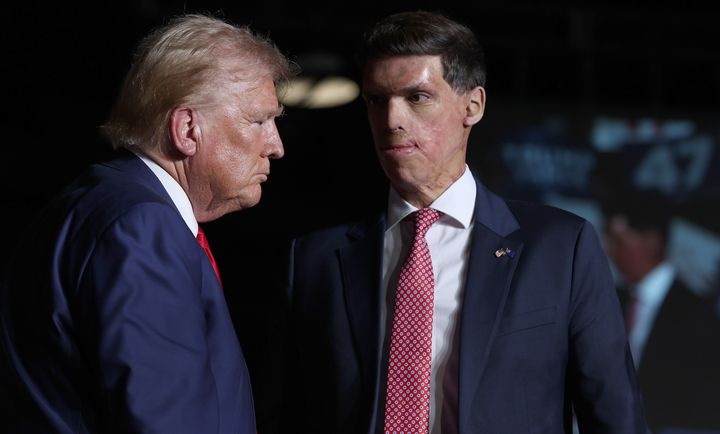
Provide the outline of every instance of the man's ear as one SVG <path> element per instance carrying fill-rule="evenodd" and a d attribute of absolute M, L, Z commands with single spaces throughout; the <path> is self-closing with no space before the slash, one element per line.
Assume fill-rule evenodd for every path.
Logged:
<path fill-rule="evenodd" d="M 479 86 L 467 92 L 466 118 L 465 116 L 463 124 L 466 128 L 472 126 L 481 120 L 483 116 L 485 107 L 486 98 L 485 89 Z"/>
<path fill-rule="evenodd" d="M 197 151 L 198 143 L 200 136 L 200 131 L 199 118 L 197 112 L 191 108 L 187 107 L 180 107 L 173 109 L 170 116 L 169 123 L 171 145 L 171 149 L 175 150 L 186 157 L 193 156 Z"/>

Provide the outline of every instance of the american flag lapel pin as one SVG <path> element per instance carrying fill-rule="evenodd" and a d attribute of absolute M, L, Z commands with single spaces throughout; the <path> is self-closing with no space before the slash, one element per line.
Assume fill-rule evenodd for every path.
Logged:
<path fill-rule="evenodd" d="M 499 258 L 503 256 L 507 256 L 511 258 L 514 257 L 514 251 L 506 247 L 496 250 L 494 254 L 497 258 Z"/>

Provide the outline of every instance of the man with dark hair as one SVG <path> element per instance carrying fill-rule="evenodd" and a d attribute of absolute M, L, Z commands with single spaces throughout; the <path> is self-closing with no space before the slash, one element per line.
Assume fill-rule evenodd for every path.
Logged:
<path fill-rule="evenodd" d="M 486 189 L 464 163 L 470 129 L 482 118 L 486 103 L 484 54 L 470 29 L 439 14 L 411 12 L 390 16 L 373 27 L 364 38 L 363 94 L 378 157 L 390 183 L 387 205 L 373 220 L 329 228 L 301 237 L 293 243 L 289 277 L 290 319 L 285 421 L 288 432 L 321 433 L 571 433 L 573 408 L 582 433 L 646 434 L 647 430 L 632 362 L 624 333 L 622 316 L 607 263 L 591 224 L 576 216 L 545 206 L 503 200 Z"/>
<path fill-rule="evenodd" d="M 606 227 L 606 249 L 625 281 L 624 289 L 619 290 L 619 297 L 625 314 L 628 337 L 638 375 L 638 381 L 643 395 L 648 423 L 653 432 L 659 434 L 671 428 L 720 430 L 720 414 L 717 410 L 717 395 L 720 389 L 720 321 L 714 309 L 714 301 L 704 298 L 685 284 L 667 255 L 669 228 L 673 215 L 670 203 L 661 195 L 651 192 L 625 192 L 616 195 L 615 200 L 605 205 Z"/>
<path fill-rule="evenodd" d="M 283 146 L 274 121 L 282 109 L 276 97 L 276 83 L 288 77 L 291 65 L 272 43 L 248 30 L 208 16 L 190 15 L 175 19 L 142 41 L 104 131 L 120 154 L 111 161 L 91 167 L 46 207 L 18 253 L 0 293 L 0 406 L 4 412 L 0 424 L 1 433 L 154 433 L 158 434 L 199 433 L 255 434 L 255 423 L 252 398 L 247 368 L 223 297 L 218 270 L 199 224 L 258 203 L 271 160 L 283 156 Z"/>

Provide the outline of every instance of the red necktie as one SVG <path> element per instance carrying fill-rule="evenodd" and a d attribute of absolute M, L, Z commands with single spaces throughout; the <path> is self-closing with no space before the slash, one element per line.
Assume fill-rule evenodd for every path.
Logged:
<path fill-rule="evenodd" d="M 222 282 L 220 276 L 219 269 L 211 251 L 209 245 L 208 241 L 206 237 L 202 228 L 198 227 L 198 232 L 196 238 L 198 242 L 206 254 L 214 270 L 218 280 L 222 288 Z"/>
<path fill-rule="evenodd" d="M 430 372 L 432 349 L 432 317 L 434 302 L 434 279 L 431 258 L 425 236 L 431 225 L 440 218 L 440 212 L 430 208 L 424 208 L 416 212 L 415 234 L 409 256 L 401 268 L 395 298 L 394 315 L 389 355 L 384 432 L 388 434 L 393 433 L 427 433 L 429 421 L 430 387 Z"/>

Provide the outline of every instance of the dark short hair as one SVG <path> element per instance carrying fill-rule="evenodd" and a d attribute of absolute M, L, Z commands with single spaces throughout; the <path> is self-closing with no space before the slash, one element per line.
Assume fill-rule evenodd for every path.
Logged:
<path fill-rule="evenodd" d="M 654 232 L 660 235 L 666 242 L 669 234 L 669 228 L 674 214 L 674 205 L 666 196 L 655 190 L 638 190 L 630 189 L 618 193 L 611 199 L 602 204 L 602 211 L 606 218 L 619 217 L 625 218 L 629 227 L 640 232 Z"/>
<path fill-rule="evenodd" d="M 486 69 L 483 49 L 470 28 L 443 15 L 424 11 L 400 13 L 388 16 L 374 25 L 364 34 L 359 56 L 360 63 L 363 68 L 372 60 L 391 57 L 414 55 L 441 55 L 445 81 L 456 91 L 467 91 L 479 86 L 485 86 L 486 78 Z"/>

